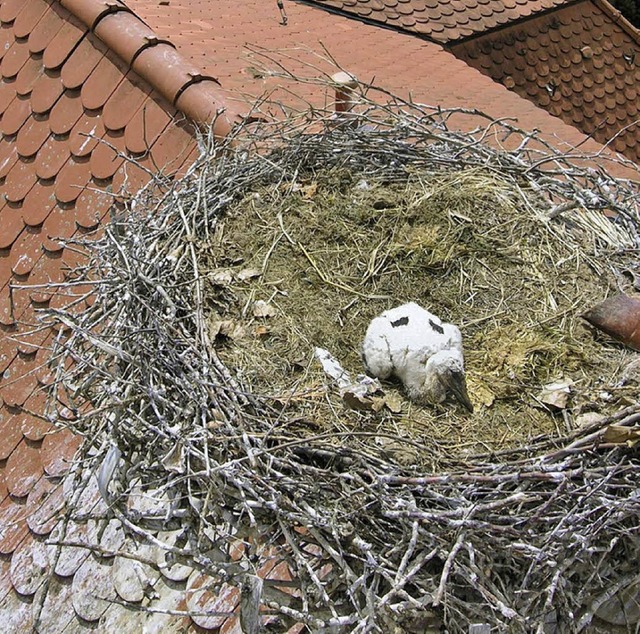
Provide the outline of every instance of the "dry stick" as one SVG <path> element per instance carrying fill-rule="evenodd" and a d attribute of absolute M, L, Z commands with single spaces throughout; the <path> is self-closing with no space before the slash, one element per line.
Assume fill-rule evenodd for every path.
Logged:
<path fill-rule="evenodd" d="M 571 155 L 558 154 L 545 140 L 472 110 L 433 108 L 398 99 L 388 107 L 364 101 L 362 119 L 370 129 L 348 128 L 317 134 L 333 124 L 330 113 L 317 112 L 315 122 L 304 113 L 287 124 L 264 126 L 264 132 L 233 140 L 259 150 L 264 160 L 228 153 L 212 170 L 204 163 L 181 194 L 175 185 L 154 212 L 157 221 L 128 218 L 125 231 L 90 244 L 100 300 L 83 317 L 64 317 L 74 336 L 60 351 L 56 386 L 81 384 L 98 393 L 97 411 L 119 410 L 122 424 L 109 427 L 99 415 L 80 415 L 90 433 L 82 454 L 90 465 L 104 455 L 104 439 L 113 433 L 121 448 L 139 461 L 130 473 L 183 496 L 190 524 L 182 527 L 197 545 L 206 526 L 224 535 L 227 525 L 241 529 L 243 522 L 269 528 L 277 519 L 302 570 L 314 570 L 303 543 L 314 540 L 332 563 L 326 577 L 313 583 L 334 592 L 320 593 L 328 619 L 314 617 L 305 603 L 302 611 L 272 603 L 276 611 L 313 627 L 358 627 L 360 632 L 380 630 L 393 596 L 404 600 L 396 615 L 424 605 L 415 595 L 428 596 L 436 582 L 423 565 L 438 553 L 449 553 L 436 590 L 437 602 L 461 618 L 446 625 L 453 631 L 462 633 L 466 620 L 485 609 L 496 627 L 526 628 L 508 605 L 517 604 L 499 571 L 505 566 L 523 584 L 516 591 L 528 594 L 531 615 L 548 610 L 552 597 L 565 598 L 586 577 L 596 593 L 615 582 L 615 572 L 586 573 L 570 549 L 564 558 L 560 540 L 568 533 L 599 549 L 610 542 L 612 532 L 635 515 L 627 493 L 636 481 L 632 465 L 612 465 L 615 453 L 588 454 L 609 422 L 631 425 L 638 410 L 560 439 L 535 439 L 526 452 L 533 456 L 497 465 L 495 454 L 470 458 L 453 472 L 431 475 L 403 468 L 366 451 L 348 453 L 349 464 L 337 443 L 345 434 L 322 434 L 305 439 L 283 431 L 271 446 L 274 412 L 238 387 L 208 340 L 202 284 L 207 283 L 198 270 L 197 238 L 208 234 L 222 210 L 256 185 L 292 181 L 309 169 L 348 165 L 370 178 L 406 179 L 408 167 L 433 175 L 444 169 L 479 168 L 504 175 L 517 184 L 529 213 L 538 214 L 576 199 L 582 208 L 585 188 L 616 206 L 638 198 L 625 184 L 571 164 Z M 184 473 L 168 473 L 153 451 L 167 452 L 178 439 L 187 449 Z M 229 575 L 233 569 L 194 550 L 179 549 L 173 553 L 196 566 Z M 152 525 L 119 509 L 129 530 L 161 547 Z M 471 135 L 450 131 L 449 121 L 460 113 L 479 121 Z M 306 463 L 310 454 L 295 449 L 320 442 L 325 470 Z M 325 284 L 337 284 L 322 274 L 310 254 L 288 236 L 279 217 L 282 234 L 306 258 Z M 506 136 L 518 147 L 515 153 L 482 145 L 491 135 L 499 145 Z M 628 232 L 638 244 L 638 233 L 633 214 L 621 214 Z M 117 363 L 118 373 L 100 372 L 87 384 L 86 368 L 112 368 Z M 465 603 L 465 593 L 472 588 L 483 597 L 476 607 Z M 541 459 L 554 446 L 565 445 L 565 453 L 548 454 L 552 465 Z M 356 525 L 351 540 L 340 533 L 338 526 Z M 181 240 L 185 248 L 172 260 L 166 260 Z M 80 358 L 79 367 L 65 368 L 65 359 Z M 147 429 L 155 429 L 154 442 L 146 447 Z M 484 567 L 494 570 L 491 582 L 482 578 Z M 555 222 L 577 218 L 568 209 Z M 465 527 L 452 546 L 452 528 Z M 302 129 L 317 123 L 314 134 L 300 135 Z M 601 236 L 613 245 L 618 235 L 610 232 Z M 291 529 L 301 525 L 310 527 L 304 536 Z M 168 324 L 166 309 L 170 307 L 176 323 Z M 465 547 L 469 561 L 459 558 L 459 548 Z M 416 550 L 418 544 L 428 543 L 428 553 Z M 219 411 L 221 421 L 209 415 L 212 407 Z M 214 430 L 206 429 L 207 421 L 221 424 Z M 584 215 L 600 213 L 588 204 Z M 390 555 L 389 538 L 398 542 Z M 544 621 L 532 617 L 532 628 Z M 605 186 L 615 193 L 602 197 Z"/>

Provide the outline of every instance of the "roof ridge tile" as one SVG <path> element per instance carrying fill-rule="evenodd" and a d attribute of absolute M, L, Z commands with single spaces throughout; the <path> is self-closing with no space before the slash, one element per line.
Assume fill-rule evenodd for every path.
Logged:
<path fill-rule="evenodd" d="M 214 135 L 224 137 L 228 135 L 237 114 L 227 103 L 214 78 L 205 76 L 200 68 L 193 65 L 177 52 L 172 44 L 159 37 L 130 9 L 119 0 L 60 0 L 61 4 L 92 31 L 111 50 L 126 64 L 133 69 L 163 97 L 197 124 L 208 126 L 213 125 Z"/>

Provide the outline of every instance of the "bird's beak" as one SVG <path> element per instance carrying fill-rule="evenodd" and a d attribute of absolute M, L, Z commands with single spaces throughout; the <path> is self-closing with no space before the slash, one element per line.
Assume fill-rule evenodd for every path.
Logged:
<path fill-rule="evenodd" d="M 458 372 L 446 372 L 441 378 L 448 392 L 452 393 L 458 402 L 466 408 L 471 414 L 474 411 L 473 406 L 468 395 L 464 373 Z"/>

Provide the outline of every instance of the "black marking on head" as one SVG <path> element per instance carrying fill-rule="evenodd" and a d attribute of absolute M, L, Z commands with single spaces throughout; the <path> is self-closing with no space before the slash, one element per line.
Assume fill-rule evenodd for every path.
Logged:
<path fill-rule="evenodd" d="M 395 321 L 390 322 L 392 327 L 396 328 L 397 327 L 406 326 L 409 322 L 409 318 L 406 316 L 400 318 Z"/>
<path fill-rule="evenodd" d="M 444 334 L 444 328 L 430 319 L 429 318 L 429 323 L 433 329 L 434 330 L 440 334 Z"/>

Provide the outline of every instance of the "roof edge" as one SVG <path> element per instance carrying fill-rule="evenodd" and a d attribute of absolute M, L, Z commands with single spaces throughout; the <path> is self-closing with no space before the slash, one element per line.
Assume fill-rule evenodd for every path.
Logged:
<path fill-rule="evenodd" d="M 239 118 L 239 113 L 230 108 L 220 90 L 218 81 L 214 78 L 203 74 L 201 69 L 192 64 L 178 52 L 170 41 L 158 37 L 154 31 L 126 5 L 120 0 L 57 0 L 59 4 L 84 23 L 89 29 L 96 36 L 131 69 L 147 82 L 174 107 L 200 127 L 211 127 L 215 137 L 222 139 L 230 134 L 233 125 Z"/>
<path fill-rule="evenodd" d="M 615 7 L 605 0 L 591 0 L 595 5 L 613 20 L 629 35 L 635 39 L 638 44 L 640 44 L 640 30 L 629 21 L 620 10 L 615 8 Z"/>

